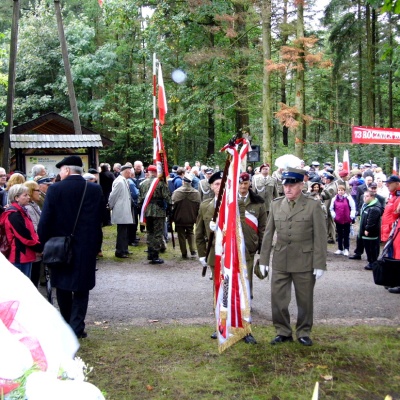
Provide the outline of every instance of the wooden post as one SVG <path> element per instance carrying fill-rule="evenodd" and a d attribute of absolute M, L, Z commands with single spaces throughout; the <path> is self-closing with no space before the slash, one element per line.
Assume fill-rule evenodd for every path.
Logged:
<path fill-rule="evenodd" d="M 17 54 L 18 31 L 19 19 L 19 13 L 20 7 L 19 0 L 14 0 L 13 7 L 13 15 L 11 35 L 10 52 L 9 65 L 7 98 L 6 115 L 6 125 L 3 142 L 2 167 L 5 168 L 9 173 L 9 159 L 10 141 L 10 137 L 13 127 L 13 115 L 14 117 L 13 109 L 15 93 L 16 60 Z"/>
<path fill-rule="evenodd" d="M 60 0 L 54 0 L 58 29 L 59 36 L 61 47 L 66 77 L 69 96 L 70 104 L 71 109 L 72 113 L 75 134 L 82 135 L 82 131 L 80 122 L 75 93 L 73 83 L 71 71 L 69 62 L 67 45 L 65 37 L 62 19 L 60 4 Z"/>

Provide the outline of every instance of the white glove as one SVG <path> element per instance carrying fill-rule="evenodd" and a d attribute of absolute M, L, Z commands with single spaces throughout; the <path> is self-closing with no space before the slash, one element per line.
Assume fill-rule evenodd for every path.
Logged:
<path fill-rule="evenodd" d="M 317 277 L 315 278 L 318 279 L 322 277 L 325 271 L 320 269 L 314 269 L 314 270 L 313 274 Z"/>
<path fill-rule="evenodd" d="M 268 275 L 269 267 L 270 266 L 260 265 L 260 271 L 265 278 Z"/>
<path fill-rule="evenodd" d="M 216 222 L 212 221 L 211 220 L 209 225 L 211 230 L 211 231 L 215 232 L 217 227 L 217 226 Z"/>
<path fill-rule="evenodd" d="M 200 257 L 199 260 L 203 267 L 209 266 L 208 265 L 206 261 L 206 258 L 204 257 Z"/>
<path fill-rule="evenodd" d="M 336 216 L 336 212 L 334 210 L 330 210 L 331 215 L 334 220 Z"/>

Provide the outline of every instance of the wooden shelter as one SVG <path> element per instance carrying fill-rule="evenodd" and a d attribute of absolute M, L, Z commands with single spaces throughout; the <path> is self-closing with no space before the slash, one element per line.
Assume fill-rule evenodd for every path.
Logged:
<path fill-rule="evenodd" d="M 82 127 L 82 134 L 77 135 L 75 132 L 73 121 L 63 117 L 53 111 L 18 126 L 14 127 L 10 136 L 10 146 L 14 153 L 11 160 L 11 170 L 18 170 L 29 174 L 31 167 L 35 164 L 44 164 L 49 172 L 58 173 L 55 164 L 67 155 L 74 154 L 81 156 L 84 163 L 84 170 L 86 171 L 90 168 L 96 168 L 99 164 L 98 149 L 104 147 L 112 145 L 114 142 L 87 128 Z"/>

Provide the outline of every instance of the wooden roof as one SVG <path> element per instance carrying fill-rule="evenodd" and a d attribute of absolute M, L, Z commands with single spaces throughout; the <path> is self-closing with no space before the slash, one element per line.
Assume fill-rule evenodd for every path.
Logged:
<path fill-rule="evenodd" d="M 10 148 L 67 148 L 100 147 L 113 145 L 113 141 L 101 135 L 96 132 L 82 126 L 82 135 L 75 135 L 74 125 L 72 121 L 59 115 L 55 112 L 51 112 L 13 128 L 12 134 L 10 136 Z"/>

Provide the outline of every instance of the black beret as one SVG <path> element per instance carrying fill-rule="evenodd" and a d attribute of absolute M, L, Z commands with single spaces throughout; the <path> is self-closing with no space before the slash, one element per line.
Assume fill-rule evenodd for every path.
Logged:
<path fill-rule="evenodd" d="M 216 172 L 210 177 L 208 181 L 209 183 L 210 184 L 211 184 L 217 180 L 222 179 L 223 175 L 223 171 L 219 171 L 217 172 Z"/>
<path fill-rule="evenodd" d="M 63 160 L 56 164 L 56 168 L 60 168 L 63 166 L 72 166 L 83 167 L 83 163 L 81 157 L 80 157 L 76 155 L 72 155 L 64 158 Z"/>
<path fill-rule="evenodd" d="M 122 172 L 127 169 L 131 169 L 133 168 L 129 165 L 123 165 L 120 170 L 120 172 Z"/>
<path fill-rule="evenodd" d="M 98 174 L 99 173 L 97 169 L 95 168 L 89 168 L 88 173 L 94 174 Z"/>

